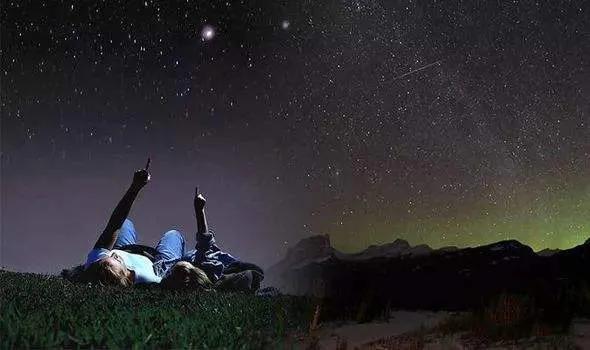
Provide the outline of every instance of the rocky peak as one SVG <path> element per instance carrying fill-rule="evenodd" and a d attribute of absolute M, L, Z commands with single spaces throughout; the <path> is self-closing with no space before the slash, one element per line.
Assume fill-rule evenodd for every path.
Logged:
<path fill-rule="evenodd" d="M 512 254 L 516 253 L 523 254 L 532 254 L 534 253 L 532 249 L 516 240 L 506 240 L 480 247 L 488 251 L 500 253 L 505 254 Z"/>
<path fill-rule="evenodd" d="M 325 234 L 326 235 L 316 235 L 302 239 L 293 247 L 288 250 L 286 260 L 292 263 L 300 262 L 325 257 L 331 255 L 334 250 L 331 246 L 329 235 Z"/>

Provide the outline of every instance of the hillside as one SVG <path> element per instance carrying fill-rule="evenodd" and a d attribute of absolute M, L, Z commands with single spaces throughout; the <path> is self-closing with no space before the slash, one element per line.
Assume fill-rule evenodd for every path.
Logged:
<path fill-rule="evenodd" d="M 309 299 L 280 296 L 272 298 L 241 294 L 197 294 L 193 292 L 174 292 L 162 290 L 156 287 L 136 288 L 128 290 L 93 285 L 73 284 L 58 277 L 0 271 L 0 348 L 106 347 L 111 348 L 223 348 L 258 349 L 281 341 L 287 332 L 294 332 L 307 326 L 311 316 Z"/>

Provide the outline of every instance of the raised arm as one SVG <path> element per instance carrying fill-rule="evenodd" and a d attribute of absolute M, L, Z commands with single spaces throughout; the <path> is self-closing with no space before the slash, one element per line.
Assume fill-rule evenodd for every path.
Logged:
<path fill-rule="evenodd" d="M 208 230 L 206 216 L 204 207 L 205 207 L 206 200 L 203 195 L 199 193 L 198 188 L 195 188 L 194 206 L 196 219 L 197 220 L 196 247 L 200 250 L 207 250 L 210 246 L 214 244 L 214 239 L 212 234 Z"/>
<path fill-rule="evenodd" d="M 150 179 L 150 175 L 148 171 L 150 163 L 150 159 L 148 159 L 146 167 L 135 172 L 132 183 L 114 210 L 103 232 L 94 245 L 94 249 L 102 248 L 107 249 L 112 249 L 117 239 L 118 232 L 117 231 L 122 225 L 125 220 L 128 216 L 133 203 L 141 189 L 147 184 Z"/>

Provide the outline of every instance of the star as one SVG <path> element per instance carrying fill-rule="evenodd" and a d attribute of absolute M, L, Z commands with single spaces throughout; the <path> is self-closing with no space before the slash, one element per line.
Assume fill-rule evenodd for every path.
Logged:
<path fill-rule="evenodd" d="M 283 20 L 281 23 L 281 27 L 284 31 L 285 30 L 289 29 L 290 25 L 290 22 L 287 20 Z"/>
<path fill-rule="evenodd" d="M 202 41 L 209 41 L 213 39 L 216 33 L 215 32 L 215 28 L 212 26 L 207 24 L 205 25 L 204 25 L 201 31 L 201 37 Z"/>

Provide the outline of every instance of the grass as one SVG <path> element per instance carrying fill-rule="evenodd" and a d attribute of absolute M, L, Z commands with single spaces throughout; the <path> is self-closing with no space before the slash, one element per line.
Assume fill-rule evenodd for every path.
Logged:
<path fill-rule="evenodd" d="M 319 305 L 318 300 L 293 296 L 259 297 L 244 294 L 198 293 L 191 291 L 169 291 L 154 287 L 138 287 L 126 289 L 89 284 L 73 284 L 59 277 L 8 272 L 0 270 L 0 348 L 54 348 L 58 347 L 79 348 L 158 348 L 230 349 L 292 348 L 294 344 L 306 344 L 313 349 L 313 335 L 320 322 L 333 320 Z M 458 335 L 465 343 L 480 347 L 500 343 L 516 344 L 532 339 L 538 339 L 550 348 L 573 348 L 566 336 L 572 316 L 587 316 L 590 309 L 590 290 L 584 286 L 558 293 L 555 301 L 542 307 L 526 295 L 502 294 L 479 308 L 452 316 L 434 328 L 382 340 L 394 348 L 421 349 L 434 339 L 453 339 Z M 359 320 L 361 310 L 346 318 Z M 345 342 L 338 347 L 346 348 Z"/>
<path fill-rule="evenodd" d="M 173 292 L 154 287 L 124 289 L 88 284 L 73 284 L 58 277 L 0 271 L 0 348 L 31 348 L 78 347 L 139 348 L 249 349 L 276 348 L 288 333 L 305 332 L 313 313 L 313 307 L 310 299 L 284 296 L 274 297 L 259 297 L 244 294 L 198 293 L 188 291 Z"/>
<path fill-rule="evenodd" d="M 482 309 L 467 312 L 453 316 L 434 329 L 444 335 L 463 333 L 465 338 L 470 338 L 484 344 L 499 342 L 515 343 L 524 339 L 539 339 L 544 338 L 549 341 L 562 338 L 567 334 L 571 319 L 567 314 L 556 318 L 553 312 L 549 318 L 546 310 L 541 308 L 536 305 L 533 299 L 525 295 L 507 294 L 501 294 Z"/>

